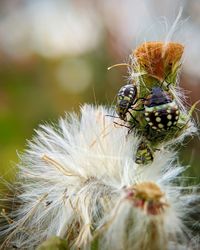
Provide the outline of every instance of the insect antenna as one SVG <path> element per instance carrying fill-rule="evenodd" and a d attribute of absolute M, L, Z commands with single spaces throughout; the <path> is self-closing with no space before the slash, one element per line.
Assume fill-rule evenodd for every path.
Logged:
<path fill-rule="evenodd" d="M 135 122 L 139 123 L 139 121 L 132 115 L 130 111 L 127 111 L 127 112 Z"/>
<path fill-rule="evenodd" d="M 117 119 L 121 118 L 113 115 L 112 115 L 105 115 L 106 117 L 119 118 Z"/>
<path fill-rule="evenodd" d="M 133 107 L 139 100 L 141 100 L 145 101 L 147 99 L 145 98 L 139 98 L 135 100 L 135 102 L 129 107 L 134 111 L 144 111 L 145 109 L 146 108 L 136 109 Z"/>
<path fill-rule="evenodd" d="M 118 122 L 113 122 L 114 124 L 122 127 L 126 127 L 126 128 L 130 129 L 133 128 L 124 124 L 116 123 Z"/>
<path fill-rule="evenodd" d="M 126 63 L 119 63 L 121 64 L 116 64 L 109 67 L 108 66 L 107 70 L 113 69 L 112 68 L 124 66 L 131 67 L 131 65 Z"/>
<path fill-rule="evenodd" d="M 146 108 L 138 109 L 134 109 L 134 108 L 131 110 L 136 111 L 144 111 L 145 109 Z"/>

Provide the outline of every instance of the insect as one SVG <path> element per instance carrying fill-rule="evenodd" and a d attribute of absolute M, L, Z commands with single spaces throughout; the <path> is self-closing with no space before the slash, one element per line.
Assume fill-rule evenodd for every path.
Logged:
<path fill-rule="evenodd" d="M 133 117 L 132 111 L 140 111 L 145 109 L 135 109 L 134 105 L 135 105 L 140 98 L 136 98 L 137 96 L 137 89 L 136 85 L 131 84 L 127 84 L 120 89 L 117 96 L 116 111 L 116 112 L 121 120 L 125 121 L 129 121 L 131 117 L 131 119 L 138 123 L 138 122 L 134 116 Z"/>
<path fill-rule="evenodd" d="M 137 149 L 135 162 L 138 164 L 142 164 L 145 165 L 151 163 L 153 160 L 153 151 L 150 146 L 146 143 L 145 142 L 141 142 L 138 147 Z"/>
<path fill-rule="evenodd" d="M 168 92 L 164 91 L 161 87 L 153 87 L 150 95 L 146 98 L 145 97 L 144 106 L 144 117 L 148 124 L 153 130 L 158 131 L 162 131 L 170 129 L 171 127 L 176 125 L 179 118 L 180 111 L 176 103 L 173 99 Z"/>
<path fill-rule="evenodd" d="M 131 84 L 128 84 L 124 86 L 119 90 L 117 97 L 116 111 L 120 118 L 120 119 L 125 120 L 126 120 L 127 116 L 127 113 L 129 113 L 131 108 L 134 103 L 136 99 L 137 94 L 137 90 L 136 86 Z"/>

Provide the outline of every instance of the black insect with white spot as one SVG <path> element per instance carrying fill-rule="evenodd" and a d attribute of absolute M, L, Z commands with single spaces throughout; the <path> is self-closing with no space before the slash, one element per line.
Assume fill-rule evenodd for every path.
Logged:
<path fill-rule="evenodd" d="M 170 129 L 171 127 L 176 125 L 178 121 L 180 112 L 178 107 L 175 101 L 169 93 L 165 91 L 160 87 L 153 87 L 151 93 L 146 99 L 144 103 L 144 111 L 145 119 L 150 127 L 154 130 L 157 131 L 161 131 Z"/>
<path fill-rule="evenodd" d="M 125 121 L 127 121 L 127 117 L 128 113 L 129 115 L 132 119 L 134 119 L 133 114 L 132 116 L 133 106 L 137 101 L 136 99 L 137 93 L 137 88 L 135 85 L 131 84 L 128 84 L 124 86 L 119 90 L 117 97 L 116 110 L 117 115 L 118 113 L 119 118 Z"/>

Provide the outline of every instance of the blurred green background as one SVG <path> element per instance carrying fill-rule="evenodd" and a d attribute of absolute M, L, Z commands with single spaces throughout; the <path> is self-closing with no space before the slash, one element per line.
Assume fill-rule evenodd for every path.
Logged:
<path fill-rule="evenodd" d="M 96 0 L 68 1 L 60 0 L 56 1 L 38 0 L 0 1 L 0 157 L 1 161 L 0 170 L 2 177 L 10 180 L 15 174 L 14 164 L 17 163 L 17 152 L 21 152 L 26 146 L 26 140 L 31 139 L 38 124 L 50 121 L 57 121 L 60 115 L 64 115 L 66 111 L 79 111 L 79 106 L 86 102 L 101 104 L 112 105 L 117 91 L 126 81 L 127 71 L 123 68 L 117 68 L 107 72 L 107 67 L 116 63 L 125 62 L 132 49 L 141 42 L 145 40 L 164 40 L 181 6 L 183 7 L 182 20 L 178 25 L 171 39 L 184 43 L 185 47 L 184 65 L 181 76 L 181 87 L 187 89 L 188 103 L 192 103 L 199 99 L 200 93 L 200 7 L 197 1 L 149 1 L 132 0 L 116 1 Z M 193 138 L 188 144 L 184 143 L 181 152 L 181 161 L 192 166 L 188 171 L 188 175 L 200 177 L 199 171 L 200 153 L 199 155 L 200 144 L 198 138 Z M 194 115 L 198 122 L 198 112 Z"/>

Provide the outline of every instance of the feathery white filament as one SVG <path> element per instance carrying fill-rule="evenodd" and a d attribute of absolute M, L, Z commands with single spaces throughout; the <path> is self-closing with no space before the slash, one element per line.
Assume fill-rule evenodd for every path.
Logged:
<path fill-rule="evenodd" d="M 138 237 L 148 229 L 142 228 L 148 224 L 149 218 L 141 215 L 128 201 L 124 201 L 124 188 L 145 181 L 155 182 L 165 194 L 169 205 L 168 213 L 164 214 L 161 221 L 160 216 L 154 220 L 162 227 L 157 232 L 163 235 L 162 241 L 168 236 L 168 231 L 175 235 L 182 230 L 181 218 L 188 212 L 187 203 L 190 198 L 180 200 L 181 188 L 171 185 L 170 181 L 175 181 L 178 174 L 182 172 L 184 168 L 174 166 L 175 153 L 162 149 L 156 153 L 153 163 L 146 166 L 140 166 L 135 163 L 136 151 L 141 139 L 133 132 L 128 135 L 126 127 L 118 126 L 113 123 L 113 118 L 106 116 L 113 114 L 113 110 L 101 106 L 95 107 L 86 104 L 81 110 L 80 119 L 76 114 L 67 115 L 65 119 L 60 119 L 58 126 L 42 125 L 36 132 L 36 137 L 30 142 L 26 153 L 22 155 L 18 174 L 19 194 L 17 198 L 21 204 L 18 210 L 11 215 L 14 221 L 5 232 L 9 234 L 1 248 L 14 245 L 21 249 L 33 249 L 40 243 L 47 238 L 54 235 L 67 239 L 72 248 L 88 249 L 94 235 L 103 235 L 101 249 L 130 249 L 134 239 Z M 126 233 L 127 219 L 134 217 L 135 222 L 130 225 L 125 246 L 122 239 Z M 134 245 L 136 250 L 139 243 L 135 241 Z M 106 226 L 106 235 L 103 233 Z M 186 128 L 185 134 L 189 133 Z"/>

